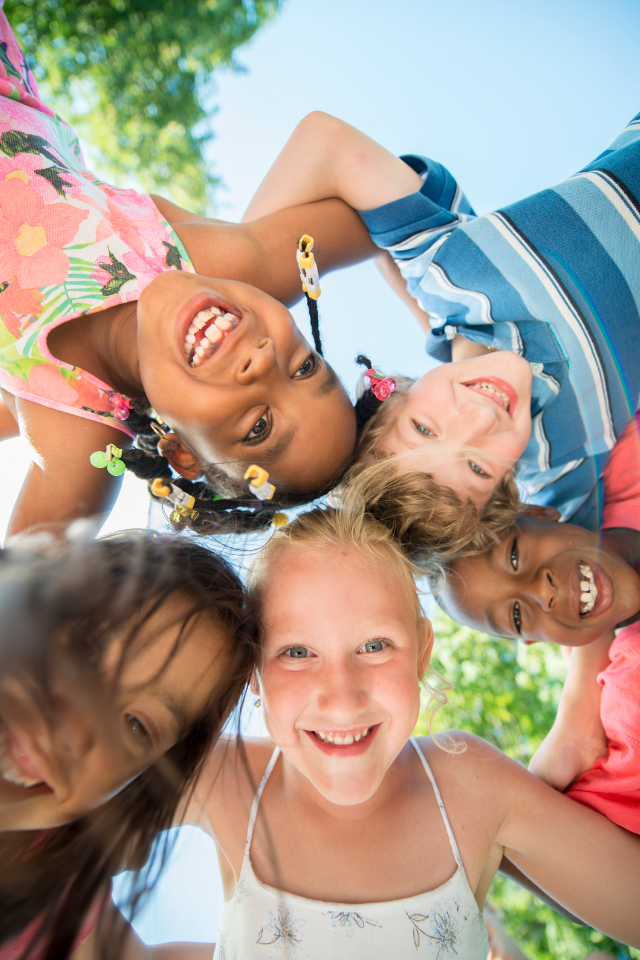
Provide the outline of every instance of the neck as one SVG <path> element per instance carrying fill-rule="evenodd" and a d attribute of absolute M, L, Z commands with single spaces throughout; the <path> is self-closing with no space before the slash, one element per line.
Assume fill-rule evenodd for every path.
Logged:
<path fill-rule="evenodd" d="M 640 532 L 626 528 L 611 528 L 601 532 L 601 542 L 610 552 L 614 553 L 626 562 L 640 578 Z M 620 623 L 617 627 L 625 627 L 640 620 L 640 610 L 626 620 Z"/>

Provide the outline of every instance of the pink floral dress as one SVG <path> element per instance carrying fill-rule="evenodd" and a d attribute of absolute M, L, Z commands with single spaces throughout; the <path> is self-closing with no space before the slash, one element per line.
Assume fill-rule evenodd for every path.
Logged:
<path fill-rule="evenodd" d="M 119 304 L 137 300 L 143 288 L 158 274 L 169 269 L 194 271 L 181 241 L 162 217 L 149 196 L 107 185 L 86 170 L 74 130 L 40 101 L 36 84 L 4 14 L 0 8 L 0 386 L 13 395 L 98 422 L 105 422 L 133 436 L 122 418 L 128 415 L 122 396 L 92 374 L 53 358 L 46 343 L 49 332 L 63 322 Z"/>

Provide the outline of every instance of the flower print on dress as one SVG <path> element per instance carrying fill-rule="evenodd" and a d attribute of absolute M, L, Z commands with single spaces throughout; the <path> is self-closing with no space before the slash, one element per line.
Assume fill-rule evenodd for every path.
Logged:
<path fill-rule="evenodd" d="M 15 276 L 18 284 L 23 289 L 64 283 L 69 271 L 69 259 L 62 248 L 76 237 L 80 223 L 87 217 L 88 212 L 61 202 L 46 205 L 36 191 L 19 179 L 12 179 L 0 184 L 0 262 L 5 279 Z"/>
<path fill-rule="evenodd" d="M 18 179 L 22 181 L 25 185 L 29 185 L 39 193 L 45 203 L 55 202 L 59 196 L 65 196 L 70 193 L 77 193 L 79 189 L 77 182 L 66 170 L 57 165 L 44 166 L 41 156 L 29 154 L 20 154 L 14 158 L 6 157 L 0 157 L 0 182 Z"/>
<path fill-rule="evenodd" d="M 461 946 L 460 926 L 454 918 L 451 907 L 443 911 L 440 906 L 436 905 L 431 916 L 427 914 L 406 914 L 413 926 L 413 939 L 417 951 L 420 945 L 421 936 L 433 941 L 437 947 L 436 960 L 442 960 L 447 957 L 458 956 L 457 947 Z M 424 930 L 422 926 L 429 920 L 431 933 Z"/>
<path fill-rule="evenodd" d="M 301 944 L 303 939 L 301 928 L 306 926 L 306 920 L 293 920 L 293 908 L 289 907 L 284 910 L 279 907 L 277 919 L 271 911 L 269 911 L 270 919 L 266 925 L 260 929 L 256 943 L 262 946 L 276 945 L 278 949 L 282 948 L 287 956 Z"/>
<path fill-rule="evenodd" d="M 25 328 L 42 312 L 42 292 L 36 288 L 21 289 L 13 277 L 10 282 L 5 282 L 0 285 L 0 314 L 3 324 L 12 336 L 17 339 Z"/>
<path fill-rule="evenodd" d="M 134 220 L 122 209 L 122 205 L 117 204 L 107 195 L 107 210 L 102 209 L 103 218 L 100 222 L 96 234 L 96 244 L 110 236 L 116 234 L 142 258 L 145 254 L 145 244 L 139 232 L 161 227 L 157 221 L 152 221 L 148 219 Z"/>
<path fill-rule="evenodd" d="M 343 929 L 347 931 L 347 936 L 352 937 L 357 929 L 363 929 L 367 926 L 378 927 L 379 929 L 382 925 L 376 921 L 367 918 L 355 911 L 329 911 L 326 915 L 331 918 L 334 929 Z"/>

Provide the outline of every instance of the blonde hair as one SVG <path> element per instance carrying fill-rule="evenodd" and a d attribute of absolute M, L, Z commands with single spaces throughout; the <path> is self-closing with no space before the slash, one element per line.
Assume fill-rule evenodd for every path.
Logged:
<path fill-rule="evenodd" d="M 404 377 L 396 377 L 397 387 L 391 398 L 383 403 L 363 429 L 357 449 L 357 460 L 345 476 L 339 492 L 340 503 L 350 514 L 364 508 L 374 518 L 392 531 L 409 560 L 432 579 L 440 578 L 444 565 L 459 556 L 483 552 L 498 542 L 505 531 L 516 522 L 523 509 L 515 479 L 515 469 L 508 470 L 493 492 L 488 503 L 480 513 L 469 497 L 465 500 L 448 487 L 437 483 L 430 474 L 417 471 L 399 472 L 398 467 L 399 457 L 381 453 L 380 443 L 393 427 L 414 381 Z"/>
<path fill-rule="evenodd" d="M 383 563 L 399 576 L 413 609 L 419 636 L 419 657 L 423 653 L 429 636 L 430 622 L 424 612 L 414 577 L 422 574 L 406 555 L 390 529 L 379 522 L 365 510 L 350 510 L 325 507 L 302 513 L 291 523 L 276 530 L 260 552 L 250 569 L 247 581 L 247 590 L 259 610 L 261 603 L 261 589 L 269 568 L 288 546 L 354 546 L 375 563 Z M 431 695 L 427 705 L 429 731 L 436 713 L 447 701 L 446 691 L 452 686 L 442 679 L 431 666 L 427 665 L 425 677 L 420 681 Z"/>

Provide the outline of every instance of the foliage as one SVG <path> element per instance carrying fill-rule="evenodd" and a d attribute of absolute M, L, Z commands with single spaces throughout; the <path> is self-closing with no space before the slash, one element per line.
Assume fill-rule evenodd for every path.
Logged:
<path fill-rule="evenodd" d="M 212 135 L 207 119 L 212 92 L 212 72 L 223 67 L 239 69 L 233 55 L 237 47 L 247 42 L 261 25 L 276 13 L 281 0 L 5 0 L 4 9 L 49 104 L 75 125 L 93 149 L 101 171 L 117 184 L 130 184 L 132 175 L 148 191 L 168 191 L 174 200 L 198 212 L 205 212 L 217 179 L 207 171 L 202 150 Z"/>
<path fill-rule="evenodd" d="M 493 743 L 510 756 L 526 764 L 553 723 L 566 669 L 559 649 L 543 643 L 527 647 L 516 645 L 513 641 L 499 640 L 458 625 L 439 610 L 433 620 L 436 638 L 432 666 L 438 674 L 453 686 L 446 706 L 433 717 L 433 729 L 460 729 L 472 732 Z M 506 929 L 530 960 L 581 960 L 594 950 L 601 950 L 620 958 L 640 958 L 640 951 L 620 945 L 595 930 L 571 923 L 509 879 L 498 874 L 487 899 L 503 914 Z M 417 730 L 418 734 L 428 733 L 429 725 L 428 695 L 426 694 Z"/>

